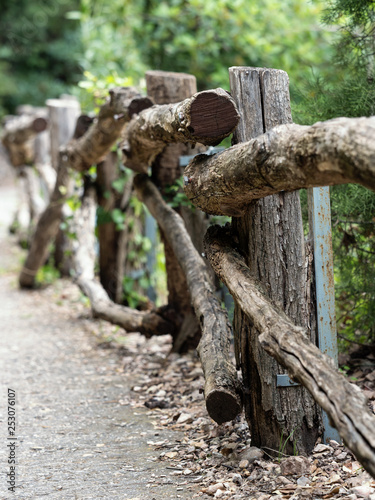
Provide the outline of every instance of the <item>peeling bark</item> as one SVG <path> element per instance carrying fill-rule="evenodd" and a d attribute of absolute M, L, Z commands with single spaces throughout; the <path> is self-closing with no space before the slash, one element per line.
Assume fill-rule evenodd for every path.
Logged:
<path fill-rule="evenodd" d="M 124 163 L 130 168 L 138 172 L 145 173 L 158 154 L 162 152 L 166 144 L 180 142 L 201 143 L 207 145 L 216 145 L 232 133 L 238 123 L 239 117 L 234 101 L 227 92 L 222 89 L 218 89 L 199 92 L 181 102 L 173 104 L 156 105 L 142 112 L 131 121 L 125 132 L 121 146 L 124 154 Z"/>
<path fill-rule="evenodd" d="M 77 235 L 77 239 L 74 243 L 73 252 L 73 257 L 75 272 L 76 274 L 75 279 L 82 292 L 89 298 L 94 316 L 103 319 L 121 327 L 130 332 L 139 332 L 143 334 L 147 337 L 154 335 L 173 334 L 173 325 L 167 321 L 155 311 L 139 311 L 113 303 L 100 283 L 96 281 L 94 272 L 95 254 L 95 223 L 96 207 L 95 192 L 94 188 L 89 188 L 83 198 L 81 207 L 75 215 L 75 230 Z"/>
<path fill-rule="evenodd" d="M 147 176 L 137 175 L 134 181 L 137 194 L 158 222 L 170 244 L 185 274 L 191 295 L 194 309 L 202 330 L 202 336 L 198 349 L 205 377 L 205 397 L 207 410 L 211 418 L 219 424 L 232 420 L 241 412 L 242 405 L 239 393 L 239 386 L 235 369 L 230 360 L 230 348 L 231 328 L 226 314 L 216 297 L 210 274 L 205 263 L 192 243 L 181 217 L 170 207 L 163 200 L 157 188 Z"/>
<path fill-rule="evenodd" d="M 238 144 L 221 153 L 214 156 L 199 155 L 193 159 L 185 170 L 185 174 L 189 179 L 185 192 L 194 205 L 210 214 L 239 216 L 245 213 L 247 206 L 254 200 L 282 191 L 291 191 L 303 188 L 349 183 L 357 183 L 375 191 L 375 117 L 368 118 L 339 118 L 309 126 L 290 124 L 278 126 L 268 132 L 245 143 Z"/>
<path fill-rule="evenodd" d="M 359 389 L 335 369 L 330 358 L 322 353 L 309 339 L 308 333 L 304 328 L 294 325 L 282 310 L 275 306 L 267 296 L 261 284 L 255 279 L 239 253 L 233 249 L 231 232 L 227 228 L 209 227 L 205 240 L 206 253 L 215 271 L 228 288 L 236 301 L 258 331 L 260 345 L 287 370 L 291 378 L 299 382 L 308 389 L 318 404 L 326 411 L 346 445 L 355 455 L 369 473 L 375 478 L 375 416 L 370 414 L 365 397 Z"/>

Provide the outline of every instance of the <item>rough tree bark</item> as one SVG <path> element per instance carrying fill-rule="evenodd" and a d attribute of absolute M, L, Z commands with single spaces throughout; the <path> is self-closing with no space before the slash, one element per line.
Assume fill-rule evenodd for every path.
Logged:
<path fill-rule="evenodd" d="M 227 286 L 236 301 L 252 323 L 257 332 L 259 344 L 286 369 L 291 377 L 305 386 L 320 406 L 326 411 L 346 445 L 356 456 L 370 474 L 375 478 L 375 416 L 370 414 L 365 397 L 357 386 L 351 383 L 334 367 L 331 359 L 325 355 L 309 340 L 310 334 L 306 329 L 296 326 L 284 312 L 270 301 L 264 288 L 256 279 L 246 264 L 244 259 L 233 247 L 233 239 L 230 229 L 214 226 L 209 229 L 205 238 L 205 248 L 209 259 L 216 272 Z"/>
<path fill-rule="evenodd" d="M 232 133 L 238 122 L 239 118 L 237 110 L 233 100 L 227 92 L 222 89 L 199 92 L 181 102 L 173 104 L 156 105 L 140 113 L 128 126 L 121 146 L 124 154 L 124 163 L 130 168 L 138 172 L 145 173 L 158 154 L 162 152 L 166 144 L 180 142 L 199 143 L 207 145 L 215 145 Z M 182 92 L 186 91 L 187 87 L 181 87 Z"/>
<path fill-rule="evenodd" d="M 118 140 L 125 127 L 133 116 L 152 105 L 152 101 L 148 98 L 140 95 L 136 89 L 131 87 L 121 88 L 117 87 L 109 91 L 110 97 L 107 103 L 102 106 L 98 116 L 93 125 L 83 137 L 75 142 L 70 143 L 66 148 L 66 154 L 68 157 L 71 168 L 81 172 L 89 169 L 92 165 L 102 161 L 110 149 Z"/>
<path fill-rule="evenodd" d="M 232 219 L 233 235 L 251 271 L 265 286 L 271 299 L 281 306 L 296 325 L 310 327 L 310 310 L 305 298 L 307 294 L 307 266 L 305 254 L 301 211 L 298 192 L 277 194 L 252 203 L 244 217 Z M 320 409 L 306 389 L 302 387 L 276 387 L 277 375 L 286 371 L 260 347 L 256 329 L 236 304 L 234 319 L 234 330 L 246 394 L 244 405 L 253 445 L 278 450 L 281 442 L 286 442 L 286 453 L 293 453 L 294 446 L 299 454 L 308 454 L 314 446 L 321 429 Z M 241 112 L 241 120 L 233 138 L 238 142 L 247 140 L 283 123 L 291 123 L 291 117 L 287 74 L 283 71 L 254 68 L 230 68 L 231 91 Z M 315 331 L 310 331 L 311 339 L 315 344 Z"/>
<path fill-rule="evenodd" d="M 198 352 L 201 360 L 205 378 L 205 397 L 207 410 L 210 416 L 219 424 L 233 419 L 240 413 L 242 406 L 236 372 L 231 362 L 230 349 L 231 329 L 226 312 L 222 308 L 215 294 L 215 289 L 207 266 L 191 241 L 181 217 L 169 206 L 163 200 L 157 188 L 147 176 L 137 175 L 134 181 L 136 191 L 138 196 L 146 205 L 154 217 L 158 222 L 170 244 L 184 272 L 191 295 L 194 309 L 202 330 L 202 337 L 198 347 Z"/>
<path fill-rule="evenodd" d="M 369 118 L 339 118 L 323 122 L 319 122 L 312 126 L 304 126 L 292 124 L 278 126 L 266 133 L 248 142 L 240 144 L 212 157 L 201 155 L 193 159 L 185 170 L 185 174 L 190 179 L 184 191 L 195 205 L 208 213 L 227 215 L 242 215 L 251 201 L 282 191 L 291 191 L 304 188 L 347 183 L 358 183 L 375 191 L 375 117 Z"/>
<path fill-rule="evenodd" d="M 177 352 L 183 352 L 191 348 L 196 348 L 200 339 L 201 331 L 191 304 L 191 298 L 184 273 L 163 231 L 159 227 L 160 235 L 164 248 L 166 267 L 168 298 L 168 305 L 173 312 L 172 316 L 176 325 L 176 334 L 173 340 L 173 349 Z M 197 92 L 196 79 L 193 75 L 160 71 L 148 71 L 146 74 L 147 92 L 157 105 L 165 105 L 182 101 L 189 98 Z M 191 154 L 191 145 L 178 143 L 166 145 L 163 142 L 163 149 L 156 157 L 152 164 L 152 179 L 164 197 L 168 197 L 166 188 L 172 185 L 181 177 L 183 170 L 179 165 L 179 156 Z M 182 215 L 181 207 L 175 207 L 176 212 Z M 205 233 L 206 227 L 202 227 L 201 236 Z M 186 230 L 192 229 L 191 223 Z"/>
<path fill-rule="evenodd" d="M 57 173 L 55 189 L 52 194 L 49 204 L 39 218 L 32 240 L 31 245 L 26 260 L 19 277 L 19 285 L 23 288 L 32 288 L 35 284 L 35 279 L 37 272 L 46 260 L 49 252 L 49 246 L 58 233 L 62 215 L 62 208 L 66 198 L 69 175 L 68 166 L 64 160 L 64 156 L 61 152 L 59 167 Z"/>
<path fill-rule="evenodd" d="M 141 312 L 133 309 L 116 304 L 112 301 L 100 283 L 96 281 L 94 269 L 95 261 L 95 225 L 96 205 L 95 192 L 94 188 L 88 188 L 83 197 L 81 206 L 75 216 L 75 230 L 77 237 L 73 247 L 73 257 L 75 272 L 76 273 L 75 280 L 82 291 L 90 300 L 91 306 L 94 316 L 105 320 L 122 327 L 129 332 L 139 332 L 148 337 L 156 334 L 160 335 L 173 333 L 173 325 L 166 320 L 156 311 Z"/>
<path fill-rule="evenodd" d="M 131 88 L 128 93 L 126 89 L 116 88 L 111 91 L 109 101 L 103 105 L 104 111 L 100 112 L 96 123 L 79 139 L 73 139 L 66 147 L 61 149 L 59 153 L 59 161 L 55 188 L 49 204 L 39 220 L 26 261 L 19 278 L 20 287 L 33 287 L 35 283 L 35 276 L 38 270 L 44 262 L 48 254 L 48 247 L 58 231 L 62 215 L 62 206 L 66 198 L 69 178 L 69 168 L 73 166 L 79 170 L 84 168 L 88 169 L 91 165 L 91 160 L 95 164 L 105 155 L 116 141 L 124 127 L 134 113 L 139 110 L 139 106 L 144 109 L 145 101 Z M 98 138 L 98 143 L 93 143 L 94 138 Z M 93 156 L 94 151 L 98 156 Z"/>

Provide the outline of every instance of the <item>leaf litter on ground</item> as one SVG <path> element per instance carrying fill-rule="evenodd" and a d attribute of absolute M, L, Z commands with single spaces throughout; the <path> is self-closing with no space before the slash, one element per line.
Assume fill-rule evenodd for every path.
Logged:
<path fill-rule="evenodd" d="M 165 463 L 166 476 L 186 478 L 186 484 L 198 484 L 201 490 L 191 498 L 211 499 L 218 498 L 235 500 L 254 499 L 261 500 L 292 499 L 343 499 L 351 500 L 364 499 L 375 500 L 375 481 L 363 468 L 343 445 L 332 440 L 327 444 L 318 442 L 309 457 L 294 456 L 278 458 L 270 457 L 267 451 L 253 447 L 244 415 L 237 417 L 234 421 L 220 425 L 211 420 L 206 411 L 203 394 L 204 382 L 203 372 L 196 351 L 181 355 L 171 352 L 171 338 L 167 336 L 156 336 L 147 340 L 138 333 L 128 333 L 101 320 L 92 320 L 88 306 L 75 300 L 74 308 L 89 332 L 95 335 L 98 348 L 114 350 L 118 360 L 117 370 L 124 378 L 124 385 L 131 383 L 131 391 L 115 403 L 136 408 L 146 408 L 155 430 L 155 439 L 149 440 L 147 444 L 159 452 L 159 460 Z M 370 352 L 368 360 L 360 371 L 356 368 L 356 383 L 363 391 L 369 402 L 369 409 L 375 413 L 375 359 Z M 167 429 L 176 431 L 176 439 L 158 440 L 158 430 Z M 61 304 L 71 311 L 71 306 L 65 286 Z"/>

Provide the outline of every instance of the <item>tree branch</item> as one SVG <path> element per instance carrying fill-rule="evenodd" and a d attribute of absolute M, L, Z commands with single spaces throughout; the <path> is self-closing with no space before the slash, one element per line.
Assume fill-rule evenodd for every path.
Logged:
<path fill-rule="evenodd" d="M 308 334 L 303 328 L 295 326 L 283 311 L 273 305 L 251 274 L 243 259 L 232 247 L 232 236 L 230 230 L 214 226 L 209 229 L 205 238 L 205 250 L 210 262 L 218 276 L 227 286 L 235 300 L 260 333 L 259 340 L 263 348 L 283 366 L 288 370 L 291 377 L 308 389 L 316 401 L 327 413 L 343 439 L 346 445 L 356 456 L 370 474 L 375 478 L 375 417 L 369 413 L 365 398 L 358 387 L 348 382 L 332 365 L 330 359 L 308 340 Z"/>
<path fill-rule="evenodd" d="M 204 262 L 192 242 L 187 232 L 182 218 L 170 207 L 163 200 L 157 188 L 147 176 L 137 175 L 134 181 L 137 194 L 145 204 L 164 232 L 166 238 L 172 247 L 178 261 L 186 276 L 188 286 L 191 294 L 193 307 L 202 329 L 202 337 L 197 349 L 201 360 L 205 378 L 205 397 L 207 410 L 211 418 L 219 424 L 232 420 L 239 414 L 242 408 L 236 371 L 230 360 L 230 347 L 231 329 L 226 313 L 222 308 L 215 294 L 212 279 Z"/>
<path fill-rule="evenodd" d="M 109 100 L 102 106 L 98 115 L 94 123 L 84 135 L 80 139 L 71 141 L 65 148 L 64 152 L 72 169 L 82 171 L 88 170 L 92 165 L 102 161 L 111 148 L 119 138 L 123 130 L 126 125 L 134 115 L 147 108 L 152 106 L 152 101 L 147 97 L 141 96 L 135 88 L 129 87 L 124 88 L 120 87 L 116 87 L 109 92 L 110 96 Z"/>
<path fill-rule="evenodd" d="M 147 173 L 147 168 L 151 164 L 158 154 L 162 152 L 166 144 L 182 142 L 201 143 L 207 145 L 215 145 L 232 133 L 239 121 L 239 115 L 233 100 L 227 92 L 222 89 L 218 89 L 199 92 L 179 103 L 164 105 L 156 105 L 144 111 L 134 118 L 126 129 L 121 147 L 123 152 L 125 165 L 138 172 Z"/>
<path fill-rule="evenodd" d="M 185 188 L 185 193 L 195 206 L 210 214 L 240 216 L 246 212 L 246 208 L 251 201 L 282 191 L 292 191 L 303 188 L 349 183 L 358 183 L 375 191 L 375 117 L 370 118 L 341 118 L 317 123 L 311 127 L 293 124 L 277 126 L 270 131 L 248 142 L 239 144 L 215 156 L 199 155 L 194 158 L 185 170 L 185 174 L 188 179 Z"/>

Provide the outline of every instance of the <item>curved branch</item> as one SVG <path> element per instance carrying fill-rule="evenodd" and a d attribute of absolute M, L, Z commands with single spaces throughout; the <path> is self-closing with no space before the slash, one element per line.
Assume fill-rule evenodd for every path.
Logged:
<path fill-rule="evenodd" d="M 202 337 L 197 349 L 201 360 L 205 378 L 205 397 L 207 410 L 211 418 L 219 424 L 232 420 L 241 412 L 242 404 L 239 393 L 239 384 L 235 369 L 230 359 L 230 349 L 231 329 L 226 312 L 222 308 L 215 294 L 211 276 L 203 260 L 194 246 L 186 229 L 182 218 L 170 207 L 163 200 L 157 188 L 147 176 L 139 175 L 134 178 L 135 188 L 138 196 L 143 201 L 162 229 L 185 275 L 190 292 L 194 309 L 202 330 Z"/>
<path fill-rule="evenodd" d="M 152 101 L 147 97 L 141 96 L 135 88 L 129 87 L 118 87 L 113 89 L 109 92 L 110 96 L 109 101 L 102 106 L 98 115 L 93 124 L 83 136 L 77 140 L 73 140 L 63 149 L 71 168 L 80 171 L 88 170 L 92 165 L 102 161 L 110 149 L 117 141 L 126 125 L 134 115 L 147 108 L 152 106 Z"/>
<path fill-rule="evenodd" d="M 130 332 L 138 331 L 148 337 L 155 335 L 172 334 L 174 326 L 155 311 L 140 311 L 114 303 L 110 298 L 100 283 L 95 280 L 94 266 L 95 258 L 95 225 L 96 207 L 95 192 L 93 188 L 89 188 L 86 192 L 83 198 L 81 206 L 75 215 L 75 227 L 77 239 L 74 243 L 73 254 L 74 265 L 76 274 L 75 280 L 83 293 L 89 298 L 93 314 L 97 317 L 103 319 L 121 327 Z"/>
<path fill-rule="evenodd" d="M 317 123 L 311 127 L 293 124 L 278 126 L 266 133 L 248 142 L 239 144 L 215 156 L 197 155 L 184 171 L 188 179 L 185 188 L 186 195 L 197 207 L 210 214 L 240 216 L 246 212 L 246 208 L 252 200 L 257 199 L 282 191 L 292 191 L 303 188 L 349 183 L 358 183 L 375 191 L 375 117 L 368 118 L 341 118 Z"/>
<path fill-rule="evenodd" d="M 308 333 L 302 328 L 294 325 L 284 312 L 275 306 L 262 290 L 262 286 L 252 276 L 242 257 L 233 249 L 231 232 L 224 228 L 214 226 L 208 229 L 205 239 L 205 250 L 210 262 L 218 276 L 227 286 L 236 302 L 250 319 L 260 333 L 259 340 L 263 348 L 284 367 L 288 370 L 290 375 L 308 389 L 316 401 L 328 414 L 347 446 L 356 456 L 370 474 L 375 478 L 375 416 L 371 415 L 366 404 L 366 399 L 358 387 L 351 383 L 331 365 L 331 360 L 316 347 L 308 338 Z"/>

